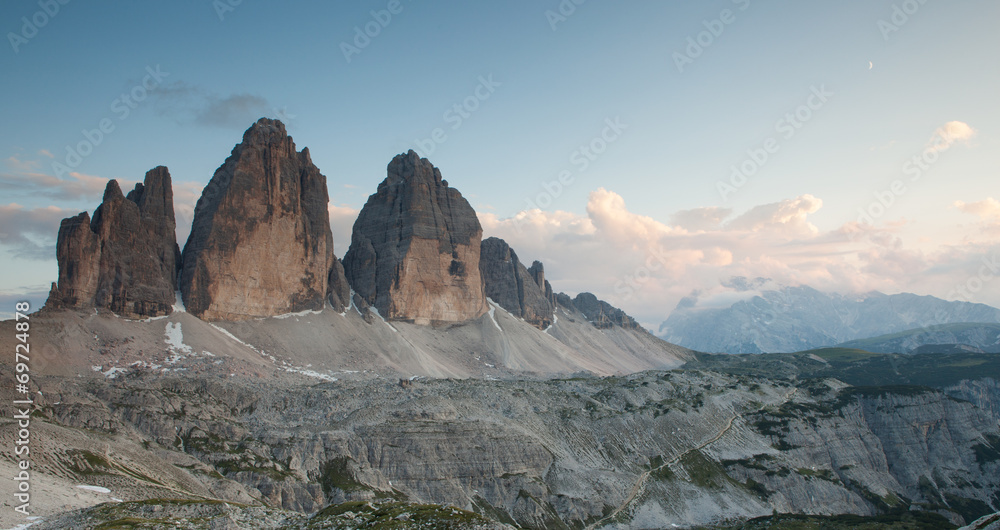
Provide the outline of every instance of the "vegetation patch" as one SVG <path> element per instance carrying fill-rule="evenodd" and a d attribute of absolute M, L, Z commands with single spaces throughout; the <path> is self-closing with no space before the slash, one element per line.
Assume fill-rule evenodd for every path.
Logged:
<path fill-rule="evenodd" d="M 326 463 L 320 468 L 321 475 L 319 481 L 325 492 L 330 493 L 335 489 L 339 489 L 345 493 L 349 493 L 361 491 L 372 491 L 374 488 L 357 480 L 349 468 L 349 458 L 345 456 L 337 458 Z"/>
<path fill-rule="evenodd" d="M 871 517 L 852 515 L 825 516 L 794 514 L 779 514 L 757 518 L 732 526 L 725 526 L 720 528 L 753 530 L 764 529 L 787 530 L 842 530 L 852 529 L 871 530 L 937 530 L 958 528 L 938 513 L 919 511 L 900 511 L 902 512 Z"/>

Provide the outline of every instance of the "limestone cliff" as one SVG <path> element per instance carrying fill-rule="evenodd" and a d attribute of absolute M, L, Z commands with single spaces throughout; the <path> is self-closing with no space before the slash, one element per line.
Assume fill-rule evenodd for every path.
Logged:
<path fill-rule="evenodd" d="M 82 309 L 96 307 L 109 309 L 123 316 L 148 317 L 169 314 L 174 304 L 179 256 L 176 240 L 171 180 L 167 168 L 161 166 L 147 172 L 143 183 L 138 185 L 125 197 L 115 179 L 108 182 L 101 205 L 96 209 L 93 219 L 85 212 L 61 222 L 57 244 L 57 258 L 59 265 L 59 280 L 53 284 L 46 306 L 50 308 L 67 308 Z"/>
<path fill-rule="evenodd" d="M 535 261 L 530 269 L 525 268 L 518 258 L 514 250 L 502 239 L 493 237 L 483 240 L 481 247 L 480 272 L 483 279 L 486 295 L 495 302 L 512 314 L 541 329 L 545 329 L 552 324 L 554 306 L 545 295 L 547 283 L 544 279 L 544 274 L 541 262 Z"/>
<path fill-rule="evenodd" d="M 197 203 L 191 234 L 185 247 L 181 285 L 187 311 L 207 320 L 239 320 L 321 308 L 328 298 L 338 309 L 348 302 L 341 271 L 333 252 L 333 241 L 329 220 L 326 178 L 312 162 L 307 148 L 297 152 L 293 141 L 280 121 L 262 118 L 247 130 L 229 158 L 217 170 Z"/>
<path fill-rule="evenodd" d="M 358 295 L 387 319 L 412 321 L 422 324 L 438 322 L 460 322 L 476 318 L 488 311 L 479 268 L 482 229 L 473 209 L 459 191 L 448 186 L 438 169 L 412 151 L 394 157 L 387 169 L 388 176 L 368 199 L 354 225 L 351 245 L 344 259 L 346 277 Z"/>

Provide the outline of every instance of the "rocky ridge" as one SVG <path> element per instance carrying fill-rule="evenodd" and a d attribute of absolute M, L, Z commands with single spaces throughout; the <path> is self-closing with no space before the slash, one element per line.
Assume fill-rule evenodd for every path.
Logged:
<path fill-rule="evenodd" d="M 492 236 L 482 241 L 479 268 L 483 280 L 486 296 L 491 299 L 512 314 L 541 329 L 545 329 L 553 323 L 554 307 L 551 301 L 551 287 L 544 278 L 543 264 L 535 260 L 531 269 L 526 268 L 519 260 L 515 251 L 503 240 Z"/>
<path fill-rule="evenodd" d="M 964 323 L 1000 323 L 1000 310 L 983 304 L 950 301 L 907 293 L 888 295 L 874 291 L 863 295 L 845 295 L 822 292 L 807 286 L 772 286 L 766 278 L 750 279 L 737 277 L 726 283 L 732 294 L 743 299 L 726 308 L 700 307 L 701 299 L 697 294 L 684 298 L 661 325 L 658 334 L 663 339 L 698 351 L 737 353 L 796 352 L 912 330 L 934 329 L 938 325 Z M 925 337 L 934 343 L 965 342 L 978 346 L 972 337 L 956 340 L 943 336 Z M 903 353 L 921 344 L 896 340 L 894 352 Z M 990 337 L 996 347 L 995 335 Z"/>
<path fill-rule="evenodd" d="M 95 212 L 93 219 L 85 212 L 61 222 L 57 240 L 58 282 L 53 284 L 46 306 L 51 309 L 64 308 L 77 309 L 104 308 L 127 317 L 153 317 L 169 314 L 175 301 L 179 252 L 176 241 L 171 178 L 166 167 L 160 166 L 147 172 L 143 181 L 125 196 L 116 180 L 109 180 L 102 202 Z"/>

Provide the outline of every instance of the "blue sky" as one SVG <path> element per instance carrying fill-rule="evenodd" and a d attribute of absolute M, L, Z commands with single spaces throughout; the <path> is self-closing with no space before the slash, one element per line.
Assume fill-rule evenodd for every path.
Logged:
<path fill-rule="evenodd" d="M 504 236 L 525 260 L 542 259 L 557 290 L 595 292 L 655 327 L 684 295 L 698 289 L 707 301 L 731 275 L 761 275 L 841 292 L 881 289 L 1000 304 L 1000 290 L 981 277 L 979 289 L 960 291 L 998 251 L 1000 212 L 995 184 L 1000 162 L 1000 70 L 997 2 L 888 1 L 806 2 L 713 1 L 709 2 L 460 2 L 276 2 L 219 1 L 68 3 L 50 18 L 37 0 L 0 3 L 0 26 L 7 38 L 0 52 L 0 70 L 5 74 L 0 154 L 0 302 L 26 296 L 39 303 L 56 275 L 54 237 L 59 218 L 96 207 L 107 178 L 137 181 L 154 165 L 167 165 L 174 179 L 180 237 L 186 237 L 193 201 L 249 125 L 260 116 L 280 117 L 328 178 L 337 255 L 344 255 L 353 217 L 384 176 L 393 155 L 414 147 L 430 159 L 479 211 L 487 235 Z M 70 173 L 52 168 L 104 120 L 115 126 Z M 731 180 L 733 166 L 751 167 L 769 139 L 774 152 L 738 187 Z M 859 224 L 859 207 L 870 211 L 880 192 L 891 207 Z M 914 182 L 906 161 L 929 154 L 934 159 Z M 124 116 L 122 94 L 144 95 Z M 800 120 L 792 130 L 779 122 L 798 110 Z M 33 35 L 21 17 L 46 21 Z M 894 179 L 907 181 L 904 193 L 890 192 Z M 374 38 L 354 42 L 367 25 Z M 149 69 L 161 74 L 140 89 Z M 599 148 L 588 159 L 580 146 Z M 359 46 L 345 58 L 344 44 Z"/>

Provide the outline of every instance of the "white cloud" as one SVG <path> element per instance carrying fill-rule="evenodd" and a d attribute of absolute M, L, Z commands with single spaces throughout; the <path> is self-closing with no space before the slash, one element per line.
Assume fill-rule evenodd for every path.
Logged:
<path fill-rule="evenodd" d="M 335 253 L 338 258 L 343 258 L 343 257 L 350 245 L 353 225 L 360 211 L 359 209 L 348 206 L 338 206 L 330 204 L 328 208 L 335 249 Z"/>
<path fill-rule="evenodd" d="M 961 211 L 965 213 L 977 216 L 981 220 L 980 226 L 985 233 L 995 235 L 1000 235 L 1000 201 L 990 197 L 984 200 L 971 203 L 966 203 L 962 201 L 956 201 L 953 205 Z"/>
<path fill-rule="evenodd" d="M 978 132 L 966 123 L 959 121 L 951 121 L 936 130 L 934 135 L 928 143 L 927 149 L 933 151 L 945 151 L 951 148 L 957 142 L 971 140 Z"/>
<path fill-rule="evenodd" d="M 671 224 L 677 228 L 690 231 L 707 231 L 719 229 L 722 223 L 726 218 L 730 217 L 733 211 L 731 209 L 718 207 L 705 207 L 694 209 L 681 211 L 673 214 L 670 218 Z"/>
<path fill-rule="evenodd" d="M 7 166 L 12 168 L 17 171 L 27 172 L 28 171 L 34 171 L 39 168 L 40 164 L 37 160 L 31 160 L 21 159 L 13 155 L 4 160 Z"/>
<path fill-rule="evenodd" d="M 818 234 L 818 229 L 807 220 L 809 215 L 818 211 L 822 207 L 823 201 L 807 194 L 794 199 L 755 207 L 746 213 L 727 223 L 726 227 L 731 230 L 744 230 L 754 232 L 770 231 L 783 233 L 792 236 L 809 236 Z"/>
<path fill-rule="evenodd" d="M 0 206 L 0 242 L 8 254 L 16 258 L 43 260 L 55 260 L 55 245 L 60 223 L 63 218 L 74 216 L 81 212 L 51 206 L 29 209 L 15 203 Z"/>
<path fill-rule="evenodd" d="M 964 245 L 928 251 L 907 247 L 902 234 L 908 223 L 901 221 L 876 227 L 851 223 L 830 231 L 821 231 L 808 219 L 822 208 L 823 201 L 809 194 L 756 207 L 734 216 L 727 209 L 709 208 L 682 211 L 670 217 L 672 226 L 629 211 L 622 196 L 602 188 L 591 193 L 584 216 L 564 211 L 523 211 L 513 218 L 502 219 L 491 213 L 479 213 L 485 236 L 503 237 L 518 253 L 523 261 L 542 260 L 555 290 L 573 294 L 587 290 L 623 309 L 654 329 L 682 299 L 696 290 L 720 304 L 736 295 L 720 284 L 735 276 L 771 278 L 776 284 L 808 285 L 821 290 L 838 292 L 905 291 L 947 297 L 956 282 L 963 281 L 981 258 L 1000 248 L 1000 238 L 977 245 Z M 985 201 L 965 208 L 992 212 L 993 204 Z"/>
<path fill-rule="evenodd" d="M 0 173 L 0 189 L 7 195 L 18 195 L 26 197 L 44 197 L 52 199 L 69 200 L 100 200 L 109 179 L 77 172 L 70 172 L 71 179 L 63 179 L 47 174 L 32 172 L 23 173 Z M 122 189 L 127 192 L 137 182 L 118 179 Z"/>

